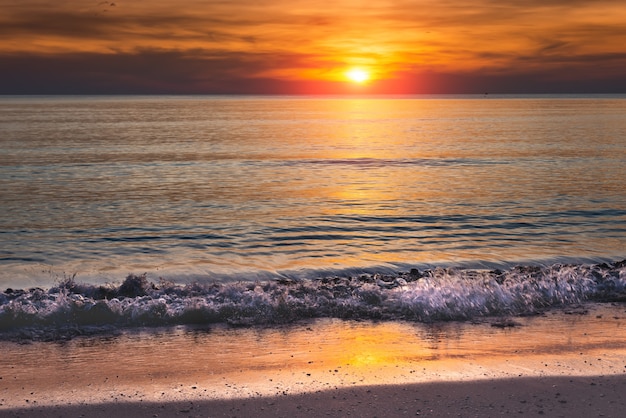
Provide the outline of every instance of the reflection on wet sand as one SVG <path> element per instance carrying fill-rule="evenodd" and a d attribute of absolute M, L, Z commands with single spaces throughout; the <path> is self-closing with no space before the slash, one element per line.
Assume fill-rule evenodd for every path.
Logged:
<path fill-rule="evenodd" d="M 130 331 L 114 336 L 81 337 L 66 342 L 17 344 L 12 342 L 2 342 L 0 393 L 2 408 L 77 402 L 100 403 L 118 400 L 167 401 L 193 398 L 212 399 L 312 392 L 336 387 L 521 377 L 554 376 L 585 376 L 626 373 L 626 306 L 622 304 L 604 304 L 551 312 L 539 317 L 516 318 L 507 322 L 462 323 L 458 322 L 425 324 L 388 322 L 321 320 L 274 328 L 177 327 Z"/>

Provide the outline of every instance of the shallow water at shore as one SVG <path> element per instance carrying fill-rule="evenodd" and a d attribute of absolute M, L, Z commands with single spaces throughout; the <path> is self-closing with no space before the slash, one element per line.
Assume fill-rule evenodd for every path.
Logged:
<path fill-rule="evenodd" d="M 513 321 L 489 320 L 479 323 L 458 323 L 417 324 L 413 323 L 329 320 L 313 320 L 287 326 L 236 329 L 220 326 L 157 328 L 130 331 L 108 336 L 79 337 L 69 341 L 28 343 L 0 342 L 2 351 L 0 388 L 1 408 L 59 403 L 193 400 L 223 398 L 240 398 L 311 392 L 339 387 L 444 381 L 462 381 L 518 377 L 623 375 L 626 371 L 626 304 L 589 304 L 565 310 L 553 310 L 541 316 L 517 318 Z"/>

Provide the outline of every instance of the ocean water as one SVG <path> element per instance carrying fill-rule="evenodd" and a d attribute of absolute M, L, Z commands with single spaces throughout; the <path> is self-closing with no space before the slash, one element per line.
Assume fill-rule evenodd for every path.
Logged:
<path fill-rule="evenodd" d="M 321 316 L 433 320 L 530 313 L 542 308 L 594 299 L 616 300 L 623 297 L 626 276 L 626 212 L 626 96 L 491 96 L 342 97 L 123 96 L 97 97 L 0 97 L 0 290 L 0 319 L 8 326 L 65 322 L 72 314 L 88 324 L 229 321 L 233 323 L 266 323 Z"/>

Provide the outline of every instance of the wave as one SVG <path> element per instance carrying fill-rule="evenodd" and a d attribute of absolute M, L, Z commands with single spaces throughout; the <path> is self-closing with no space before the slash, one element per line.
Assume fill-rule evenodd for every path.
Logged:
<path fill-rule="evenodd" d="M 334 158 L 332 159 L 298 159 L 276 160 L 249 160 L 244 163 L 249 165 L 270 164 L 285 166 L 301 166 L 305 165 L 320 166 L 340 166 L 372 168 L 381 167 L 379 168 L 410 166 L 437 167 L 457 166 L 480 165 L 500 165 L 507 164 L 507 161 L 482 158 Z"/>
<path fill-rule="evenodd" d="M 8 289 L 0 293 L 0 338 L 57 338 L 96 330 L 165 325 L 225 323 L 236 326 L 282 324 L 309 318 L 330 318 L 416 321 L 420 322 L 473 320 L 485 317 L 505 317 L 537 314 L 551 308 L 577 304 L 587 301 L 626 301 L 626 260 L 617 262 L 596 264 L 555 264 L 548 266 L 516 266 L 505 271 L 450 268 L 438 268 L 422 271 L 415 269 L 397 274 L 364 274 L 348 277 L 324 277 L 298 280 L 283 278 L 264 281 L 242 281 L 227 283 L 194 283 L 183 285 L 162 280 L 157 283 L 148 280 L 145 275 L 129 275 L 122 284 L 95 285 L 80 283 L 73 278 L 66 279 L 51 288 Z"/>

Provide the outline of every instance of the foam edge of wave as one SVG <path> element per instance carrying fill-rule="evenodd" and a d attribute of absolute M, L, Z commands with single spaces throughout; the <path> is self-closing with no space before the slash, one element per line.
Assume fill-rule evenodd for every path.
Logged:
<path fill-rule="evenodd" d="M 242 281 L 227 283 L 193 283 L 182 285 L 162 280 L 158 282 L 149 281 L 145 275 L 130 275 L 120 284 L 94 285 L 77 282 L 74 277 L 65 279 L 49 289 L 7 289 L 0 293 L 0 338 L 55 339 L 92 332 L 113 331 L 128 327 L 225 323 L 234 326 L 245 326 L 283 324 L 311 318 L 327 318 L 383 320 L 402 320 L 422 322 L 445 321 L 464 321 L 487 317 L 506 317 L 537 314 L 554 307 L 574 305 L 588 301 L 613 302 L 626 302 L 626 260 L 611 263 L 591 264 L 555 264 L 548 266 L 516 266 L 507 270 L 479 270 L 451 268 L 437 268 L 421 271 L 415 269 L 394 274 L 368 274 L 300 279 L 283 278 L 263 281 Z"/>

